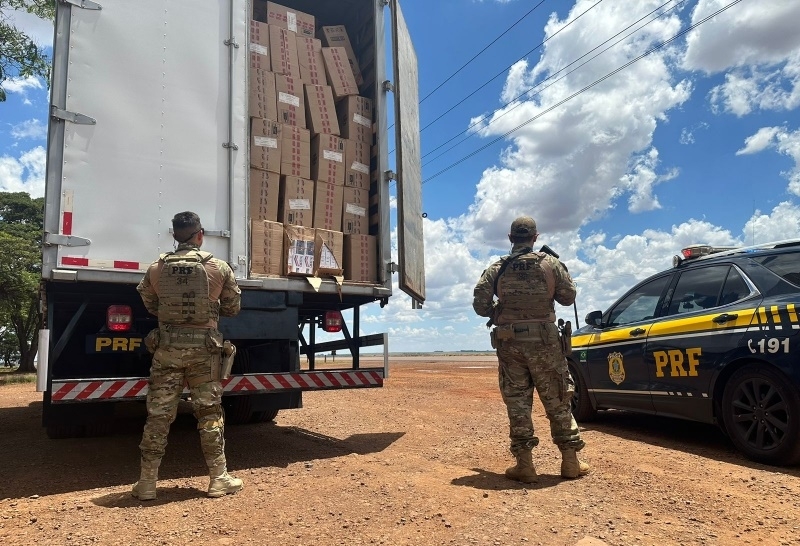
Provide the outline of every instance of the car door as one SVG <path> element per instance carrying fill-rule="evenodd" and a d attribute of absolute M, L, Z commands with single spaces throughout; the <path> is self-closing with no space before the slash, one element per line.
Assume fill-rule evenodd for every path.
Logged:
<path fill-rule="evenodd" d="M 670 281 L 672 272 L 646 281 L 635 287 L 604 314 L 601 325 L 593 332 L 587 350 L 587 368 L 590 379 L 589 385 L 599 408 L 616 408 L 648 413 L 654 412 L 649 390 L 650 374 L 644 358 L 646 340 Z"/>
<path fill-rule="evenodd" d="M 688 269 L 681 272 L 663 305 L 661 318 L 650 330 L 645 351 L 645 359 L 651 375 L 651 392 L 656 413 L 664 415 L 711 422 L 713 417 L 712 408 L 712 382 L 724 355 L 737 347 L 740 339 L 752 319 L 754 308 L 752 299 L 757 293 L 754 287 L 736 266 L 726 263 Z"/>

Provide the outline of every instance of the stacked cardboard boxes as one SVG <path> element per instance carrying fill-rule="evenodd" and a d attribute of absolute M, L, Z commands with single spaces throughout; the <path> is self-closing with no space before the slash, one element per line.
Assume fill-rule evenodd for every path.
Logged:
<path fill-rule="evenodd" d="M 377 271 L 374 236 L 369 235 L 368 203 L 371 177 L 371 152 L 373 144 L 372 101 L 359 95 L 359 88 L 364 82 L 355 52 L 343 25 L 317 28 L 314 16 L 273 2 L 253 0 L 253 19 L 250 23 L 249 74 L 250 154 L 249 209 L 251 224 L 252 275 L 345 276 L 346 280 L 374 283 Z"/>

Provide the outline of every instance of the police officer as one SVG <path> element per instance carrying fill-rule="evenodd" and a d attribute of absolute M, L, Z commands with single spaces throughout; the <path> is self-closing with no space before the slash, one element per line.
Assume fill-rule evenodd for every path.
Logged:
<path fill-rule="evenodd" d="M 562 453 L 561 475 L 565 478 L 576 478 L 589 472 L 589 465 L 578 459 L 577 452 L 585 446 L 571 412 L 570 402 L 575 389 L 560 344 L 555 318 L 554 300 L 563 305 L 571 305 L 575 300 L 576 288 L 564 265 L 554 257 L 542 252 L 534 252 L 532 246 L 539 236 L 533 218 L 522 216 L 512 222 L 508 237 L 513 246 L 511 255 L 495 262 L 484 271 L 474 290 L 473 308 L 478 315 L 488 317 L 495 328 L 492 333 L 492 346 L 496 349 L 499 363 L 499 387 L 506 406 L 510 424 L 511 452 L 516 459 L 516 465 L 506 469 L 507 478 L 527 483 L 538 481 L 532 458 L 532 449 L 540 442 L 535 434 L 532 419 L 533 390 L 536 388 L 549 420 L 552 439 Z"/>
<path fill-rule="evenodd" d="M 141 473 L 139 481 L 133 486 L 132 495 L 142 500 L 155 500 L 158 469 L 166 447 L 169 429 L 176 416 L 178 404 L 185 384 L 189 387 L 194 414 L 197 420 L 202 449 L 210 474 L 208 497 L 219 497 L 239 491 L 243 486 L 243 481 L 228 474 L 224 449 L 224 421 L 221 401 L 223 389 L 220 380 L 223 339 L 217 328 L 219 316 L 235 316 L 240 311 L 241 293 L 229 264 L 199 250 L 205 237 L 198 214 L 188 211 L 176 214 L 172 220 L 174 240 L 179 244 L 174 252 L 163 254 L 149 267 L 137 288 L 148 311 L 159 318 L 159 327 L 146 336 L 145 343 L 153 354 L 148 393 L 146 401 L 148 414 L 141 443 Z"/>

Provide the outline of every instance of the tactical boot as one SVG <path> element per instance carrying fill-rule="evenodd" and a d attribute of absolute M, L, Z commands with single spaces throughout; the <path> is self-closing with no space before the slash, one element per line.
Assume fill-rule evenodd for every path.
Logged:
<path fill-rule="evenodd" d="M 156 499 L 156 484 L 158 477 L 158 469 L 161 461 L 146 461 L 142 458 L 141 465 L 140 480 L 132 487 L 132 496 L 137 498 L 142 501 L 152 500 Z"/>
<path fill-rule="evenodd" d="M 517 465 L 508 468 L 505 472 L 506 477 L 513 480 L 525 483 L 533 483 L 538 481 L 538 477 L 532 462 L 532 454 L 530 450 L 525 450 L 516 455 Z"/>
<path fill-rule="evenodd" d="M 234 477 L 228 474 L 225 466 L 216 468 L 212 468 L 210 472 L 210 482 L 207 495 L 209 497 L 216 498 L 235 493 L 243 488 L 243 480 Z"/>
<path fill-rule="evenodd" d="M 562 451 L 561 477 L 572 479 L 588 474 L 590 470 L 590 465 L 587 463 L 578 459 L 577 452 L 573 449 L 567 449 Z"/>

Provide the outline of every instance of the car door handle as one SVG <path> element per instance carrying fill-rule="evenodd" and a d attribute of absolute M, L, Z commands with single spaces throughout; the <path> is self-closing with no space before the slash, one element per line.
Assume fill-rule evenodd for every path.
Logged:
<path fill-rule="evenodd" d="M 637 328 L 635 329 L 634 329 L 629 332 L 631 336 L 638 336 L 645 333 L 647 331 L 646 330 L 641 328 Z"/>
<path fill-rule="evenodd" d="M 721 324 L 734 320 L 738 318 L 738 314 L 732 314 L 724 313 L 720 315 L 713 318 L 712 320 L 714 323 Z"/>

